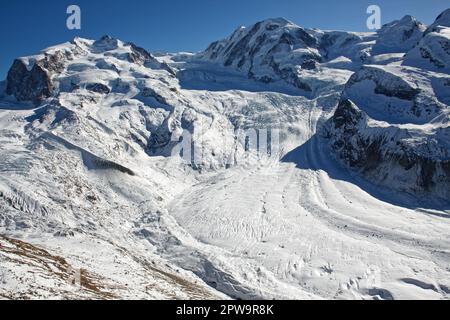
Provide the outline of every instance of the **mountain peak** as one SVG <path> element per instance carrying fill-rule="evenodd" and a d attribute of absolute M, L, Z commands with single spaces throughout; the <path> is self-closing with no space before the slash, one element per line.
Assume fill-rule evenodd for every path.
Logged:
<path fill-rule="evenodd" d="M 439 27 L 450 27 L 450 8 L 448 9 L 447 9 L 440 14 L 438 16 L 433 24 L 429 26 L 427 30 L 426 29 L 425 34 L 439 30 Z"/>
<path fill-rule="evenodd" d="M 405 15 L 404 17 L 399 20 L 396 20 L 391 22 L 384 25 L 380 31 L 382 32 L 387 29 L 397 28 L 401 27 L 405 27 L 409 28 L 415 26 L 417 26 L 423 29 L 427 28 L 424 24 L 419 21 L 414 17 L 410 15 Z M 393 30 L 389 30 L 387 31 L 391 31 Z"/>
<path fill-rule="evenodd" d="M 295 24 L 287 19 L 286 19 L 282 17 L 279 17 L 275 18 L 271 18 L 265 19 L 261 21 L 260 22 L 260 23 L 267 24 L 278 24 L 281 26 L 285 26 L 290 24 L 295 25 Z"/>
<path fill-rule="evenodd" d="M 380 33 L 366 33 L 304 29 L 283 18 L 268 19 L 238 30 L 226 39 L 215 42 L 203 53 L 153 56 L 135 44 L 105 36 L 97 40 L 78 39 L 44 50 L 40 55 L 15 60 L 6 83 L 0 85 L 0 297 L 16 299 L 89 299 L 93 293 L 96 299 L 242 299 L 360 299 L 449 298 L 448 256 L 440 253 L 448 249 L 450 194 L 449 59 L 450 28 L 423 36 L 413 17 L 406 17 L 386 26 Z M 406 55 L 392 50 L 407 50 L 420 37 L 420 42 Z M 3 234 L 15 235 L 28 243 L 9 240 Z M 76 284 L 76 267 L 84 283 Z M 388 54 L 376 54 L 375 43 Z"/>
<path fill-rule="evenodd" d="M 93 45 L 95 47 L 101 50 L 108 51 L 114 50 L 118 48 L 120 44 L 119 40 L 112 37 L 108 35 L 104 35 L 106 36 L 102 36 L 100 39 L 95 41 Z"/>
<path fill-rule="evenodd" d="M 412 22 L 416 21 L 416 18 L 410 15 L 405 15 L 401 20 L 400 18 L 400 22 L 406 23 L 407 22 Z"/>
<path fill-rule="evenodd" d="M 384 25 L 378 32 L 378 38 L 373 50 L 373 54 L 394 53 L 406 52 L 412 49 L 421 39 L 426 28 L 426 26 L 411 15 L 405 15 L 403 18 Z"/>
<path fill-rule="evenodd" d="M 445 10 L 436 18 L 435 22 L 439 22 L 437 21 L 442 20 L 446 19 L 446 20 L 450 19 L 450 8 Z"/>

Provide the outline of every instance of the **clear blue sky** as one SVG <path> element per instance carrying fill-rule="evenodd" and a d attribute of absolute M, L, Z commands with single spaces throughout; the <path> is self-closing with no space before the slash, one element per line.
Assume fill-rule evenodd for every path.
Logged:
<path fill-rule="evenodd" d="M 432 23 L 439 13 L 450 6 L 450 0 L 345 0 L 341 1 L 323 0 L 142 0 L 39 0 L 0 0 L 0 79 L 4 79 L 14 57 L 33 54 L 49 46 L 70 40 L 76 36 L 95 39 L 107 34 L 125 41 L 131 41 L 150 50 L 185 51 L 198 51 L 203 49 L 211 42 L 225 37 L 240 25 L 249 25 L 257 21 L 272 17 L 284 17 L 302 26 L 312 28 L 366 31 L 366 10 L 369 4 L 378 4 L 382 10 L 382 24 L 400 18 L 406 14 L 410 14 L 427 24 Z M 69 4 L 78 4 L 82 11 L 82 29 L 70 31 L 66 27 L 66 9 Z"/>

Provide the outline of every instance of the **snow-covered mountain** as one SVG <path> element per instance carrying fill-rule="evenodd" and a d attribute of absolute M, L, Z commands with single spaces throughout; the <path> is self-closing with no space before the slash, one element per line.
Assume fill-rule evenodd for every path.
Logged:
<path fill-rule="evenodd" d="M 446 27 L 440 27 L 440 29 L 434 32 L 427 33 L 420 41 L 418 45 L 411 50 L 406 56 L 403 64 L 437 72 L 448 74 L 450 71 L 449 49 L 450 45 L 450 29 Z"/>
<path fill-rule="evenodd" d="M 385 299 L 420 298 L 448 298 L 450 291 L 450 241 L 441 235 L 449 234 L 450 194 L 450 70 L 448 9 L 429 28 L 409 15 L 386 25 L 375 34 L 306 29 L 282 18 L 264 20 L 246 28 L 240 27 L 226 39 L 212 43 L 203 53 L 151 54 L 139 46 L 106 36 L 96 41 L 80 38 L 42 51 L 38 55 L 16 59 L 0 89 L 0 294 L 4 298 L 196 298 Z M 78 274 L 82 285 L 75 286 L 68 281 Z"/>
<path fill-rule="evenodd" d="M 374 35 L 328 32 L 304 29 L 284 19 L 272 19 L 258 23 L 251 27 L 238 29 L 227 39 L 211 44 L 207 50 L 199 56 L 239 70 L 252 78 L 268 83 L 281 79 L 301 89 L 307 97 L 323 94 L 323 83 L 317 83 L 321 71 L 334 76 L 335 72 L 330 67 L 330 59 L 348 60 L 348 66 L 340 64 L 339 68 L 351 70 L 358 68 L 348 80 L 342 93 L 340 106 L 332 120 L 333 124 L 329 133 L 333 150 L 346 164 L 359 170 L 376 183 L 411 192 L 431 191 L 444 199 L 449 199 L 450 182 L 449 115 L 448 90 L 450 53 L 449 37 L 450 27 L 434 27 L 435 31 L 424 34 L 427 27 L 411 16 L 406 16 L 400 20 L 385 25 Z M 446 11 L 436 21 L 435 25 L 445 24 Z M 339 86 L 334 86 L 332 90 L 340 90 Z"/>
<path fill-rule="evenodd" d="M 271 83 L 282 80 L 299 89 L 306 95 L 310 94 L 323 87 L 322 83 L 314 85 L 313 80 L 317 80 L 315 75 L 321 62 L 328 62 L 333 59 L 343 57 L 360 64 L 369 57 L 368 44 L 373 38 L 373 34 L 363 34 L 344 32 L 323 32 L 319 30 L 306 30 L 283 18 L 265 20 L 247 28 L 243 27 L 239 28 L 228 38 L 211 44 L 205 51 L 199 54 L 197 58 L 216 62 L 226 67 L 231 67 L 245 73 L 249 78 L 266 83 Z M 312 81 L 306 81 L 310 77 Z"/>
<path fill-rule="evenodd" d="M 423 36 L 424 31 L 426 30 L 426 26 L 411 16 L 407 15 L 400 20 L 384 25 L 378 32 L 378 37 L 376 43 L 373 48 L 372 54 L 393 53 L 399 52 L 402 53 L 407 52 L 417 45 Z"/>
<path fill-rule="evenodd" d="M 359 170 L 377 184 L 414 193 L 430 192 L 430 196 L 438 196 L 448 200 L 450 196 L 450 145 L 449 108 L 444 99 L 440 99 L 438 90 L 443 88 L 432 84 L 442 84 L 448 81 L 448 76 L 430 74 L 420 70 L 398 66 L 380 66 L 365 66 L 353 75 L 347 84 L 336 112 L 331 121 L 331 128 L 328 134 L 337 155 L 348 165 Z"/>
<path fill-rule="evenodd" d="M 428 27 L 425 32 L 425 34 L 429 33 L 430 32 L 434 32 L 440 29 L 440 27 L 450 27 L 450 9 L 446 9 L 448 10 L 443 11 L 436 19 L 434 23 L 429 26 Z"/>

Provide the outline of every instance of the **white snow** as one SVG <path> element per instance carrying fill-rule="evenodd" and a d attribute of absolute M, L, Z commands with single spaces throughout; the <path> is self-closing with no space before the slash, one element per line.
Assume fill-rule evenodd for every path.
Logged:
<path fill-rule="evenodd" d="M 151 68 L 129 61 L 130 46 L 110 37 L 95 41 L 78 38 L 71 43 L 50 48 L 48 52 L 69 51 L 72 59 L 64 61 L 64 70 L 52 77 L 56 90 L 53 97 L 34 107 L 2 96 L 0 109 L 0 298 L 203 299 L 233 298 L 261 299 L 449 299 L 450 292 L 450 232 L 450 207 L 448 201 L 403 193 L 369 183 L 359 175 L 341 166 L 330 152 L 326 138 L 321 135 L 324 123 L 332 116 L 343 92 L 367 115 L 366 134 L 374 136 L 380 132 L 390 134 L 399 130 L 413 141 L 436 136 L 436 157 L 443 150 L 448 150 L 448 73 L 400 65 L 403 56 L 397 52 L 369 56 L 378 35 L 332 31 L 306 30 L 319 39 L 330 36 L 329 56 L 314 70 L 301 69 L 297 75 L 312 88 L 309 95 L 279 79 L 269 83 L 256 82 L 234 66 L 217 65 L 222 59 L 209 59 L 210 50 L 201 54 L 162 54 L 155 57 L 178 71 L 177 77 L 164 68 Z M 278 158 L 244 162 L 246 156 L 254 160 L 235 139 L 237 129 L 276 129 L 281 133 Z M 193 131 L 193 143 L 202 143 L 203 157 L 197 167 L 171 154 L 171 147 L 184 131 Z M 264 22 L 264 28 L 277 36 L 284 32 L 297 32 L 299 27 L 284 19 L 271 19 Z M 390 90 L 420 90 L 416 103 L 374 91 L 377 83 Z M 320 54 L 320 49 L 299 46 L 276 57 L 281 64 L 307 53 Z M 88 280 L 80 288 L 69 284 L 68 266 L 76 270 L 82 267 Z M 442 108 L 438 112 L 416 117 L 407 110 L 413 105 L 423 107 L 433 104 Z M 240 28 L 221 45 L 241 39 L 249 28 Z M 90 91 L 89 84 L 101 84 L 110 89 L 110 94 Z M 436 36 L 432 31 L 421 40 Z M 38 58 L 28 58 L 28 66 Z M 229 157 L 237 161 L 228 166 Z"/>

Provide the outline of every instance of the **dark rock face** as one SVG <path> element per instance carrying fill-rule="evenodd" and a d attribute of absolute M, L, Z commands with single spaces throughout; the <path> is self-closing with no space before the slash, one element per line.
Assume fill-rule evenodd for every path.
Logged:
<path fill-rule="evenodd" d="M 375 93 L 380 94 L 382 94 L 389 97 L 395 97 L 404 100 L 412 101 L 415 98 L 419 91 L 412 88 L 400 88 L 392 89 L 385 86 L 381 83 L 377 83 L 377 85 L 375 89 Z"/>
<path fill-rule="evenodd" d="M 299 39 L 304 42 L 307 46 L 312 47 L 316 47 L 318 42 L 317 39 L 312 36 L 305 31 L 306 30 L 299 28 L 296 32 L 296 38 Z"/>
<path fill-rule="evenodd" d="M 305 82 L 301 80 L 301 79 L 295 70 L 288 68 L 289 69 L 285 69 L 281 70 L 281 78 L 285 80 L 286 82 L 290 83 L 296 87 L 307 92 L 312 92 L 312 88 Z"/>
<path fill-rule="evenodd" d="M 167 117 L 163 122 L 157 129 L 153 131 L 148 141 L 147 149 L 148 153 L 152 155 L 161 154 L 165 156 L 169 156 L 177 144 L 183 140 L 182 135 L 177 139 L 172 135 L 176 129 L 180 125 L 179 121 L 171 117 Z"/>
<path fill-rule="evenodd" d="M 132 43 L 129 43 L 132 52 L 129 54 L 128 59 L 131 62 L 143 65 L 147 63 L 152 63 L 159 64 L 155 58 L 147 51 L 143 48 L 139 47 Z"/>
<path fill-rule="evenodd" d="M 144 49 L 135 45 L 136 44 L 130 43 L 130 47 L 132 48 L 132 54 L 137 58 L 135 59 L 141 61 L 143 64 L 146 60 L 150 60 L 155 58 L 148 52 Z"/>
<path fill-rule="evenodd" d="M 49 51 L 35 58 L 21 59 L 16 59 L 8 72 L 6 90 L 6 94 L 15 96 L 18 101 L 31 101 L 36 104 L 52 96 L 55 90 L 55 85 L 52 81 L 52 76 L 63 72 L 68 64 L 67 62 L 74 59 L 76 55 L 86 53 L 82 41 L 76 39 L 71 42 L 71 46 L 66 48 Z M 116 58 L 121 59 L 126 59 L 130 62 L 145 66 L 151 68 L 165 70 L 173 76 L 177 75 L 175 70 L 165 63 L 161 63 L 148 52 L 144 49 L 133 44 L 129 43 L 132 52 Z M 89 50 L 95 53 L 104 53 L 106 57 L 113 50 L 117 49 L 120 44 L 118 40 L 108 36 L 105 36 L 93 43 Z M 109 94 L 112 88 L 100 83 L 91 83 L 86 85 L 86 89 L 90 91 L 105 94 Z M 96 66 L 100 69 L 106 69 L 115 71 L 119 73 L 118 69 L 115 65 L 107 63 L 104 58 L 96 61 Z M 73 86 L 72 89 L 78 88 L 78 86 Z"/>
<path fill-rule="evenodd" d="M 31 68 L 27 67 L 26 63 L 20 59 L 16 59 L 13 64 L 8 73 L 7 80 L 7 89 L 6 91 L 8 95 L 14 95 L 18 101 L 30 101 L 37 103 L 51 96 L 54 90 L 54 86 L 51 80 L 52 74 L 58 73 L 64 70 L 66 61 L 73 59 L 73 53 L 69 52 L 57 51 L 51 54 L 45 54 L 34 61 Z"/>
<path fill-rule="evenodd" d="M 101 38 L 100 39 L 95 41 L 93 45 L 93 51 L 96 52 L 100 53 L 101 52 L 110 51 L 118 48 L 119 43 L 117 39 L 111 37 L 111 36 L 106 35 Z"/>
<path fill-rule="evenodd" d="M 424 59 L 428 60 L 434 65 L 438 68 L 444 68 L 445 66 L 445 64 L 437 59 L 435 59 L 429 49 L 421 47 L 420 49 L 419 47 L 421 57 Z"/>
<path fill-rule="evenodd" d="M 342 100 L 340 103 L 331 121 L 333 131 L 339 135 L 333 135 L 332 144 L 332 149 L 338 152 L 338 157 L 351 167 L 360 167 L 360 164 L 366 164 L 366 158 L 370 155 L 365 152 L 360 151 L 369 149 L 369 144 L 362 138 L 358 134 L 358 126 L 363 118 L 362 112 L 349 100 Z"/>
<path fill-rule="evenodd" d="M 399 79 L 392 75 L 374 67 L 369 66 L 365 66 L 359 71 L 352 75 L 347 84 L 345 88 L 349 88 L 357 83 L 366 80 L 372 81 L 376 84 L 375 93 L 384 95 L 390 97 L 395 97 L 403 100 L 407 100 L 411 101 L 416 97 L 419 92 L 416 88 L 411 87 L 408 83 Z M 385 81 L 390 80 L 392 81 Z"/>
<path fill-rule="evenodd" d="M 416 169 L 417 175 L 417 185 L 421 188 L 426 191 L 431 191 L 436 184 L 434 177 L 438 170 L 438 166 L 448 166 L 450 163 L 450 161 L 434 161 L 425 157 L 417 155 L 405 153 L 406 154 L 398 155 L 392 157 L 407 171 Z M 447 176 L 447 182 L 450 177 L 448 174 Z"/>
<path fill-rule="evenodd" d="M 362 36 L 352 33 L 341 31 L 325 31 L 320 37 L 319 35 L 317 48 L 319 49 L 320 54 L 324 60 L 331 60 L 342 56 L 347 58 L 358 64 L 365 63 L 369 60 L 372 45 L 368 43 L 375 40 L 376 37 Z"/>
<path fill-rule="evenodd" d="M 356 133 L 355 127 L 362 118 L 362 114 L 360 110 L 357 109 L 353 103 L 349 100 L 342 100 L 339 104 L 335 112 L 333 119 L 333 123 L 335 128 L 339 129 L 343 128 L 343 132 L 352 134 Z"/>
<path fill-rule="evenodd" d="M 65 66 L 65 62 L 67 62 L 67 60 L 72 60 L 73 58 L 72 53 L 59 51 L 54 52 L 56 53 L 50 54 L 46 54 L 44 59 L 40 60 L 37 64 L 42 64 L 43 68 L 44 68 L 48 71 L 54 73 L 58 73 L 64 70 Z"/>
<path fill-rule="evenodd" d="M 301 66 L 302 69 L 311 70 L 316 70 L 318 66 L 317 60 L 311 59 L 303 62 Z"/>
<path fill-rule="evenodd" d="M 165 97 L 164 97 L 153 89 L 148 87 L 145 87 L 141 92 L 142 96 L 148 98 L 148 97 L 153 98 L 159 103 L 163 105 L 169 106 L 170 104 Z"/>
<path fill-rule="evenodd" d="M 91 83 L 93 84 L 88 84 L 86 85 L 86 89 L 90 91 L 99 93 L 104 94 L 109 94 L 111 91 L 111 89 L 107 86 L 103 84 L 99 83 Z"/>
<path fill-rule="evenodd" d="M 42 63 L 36 62 L 33 67 L 29 71 L 23 61 L 16 59 L 8 73 L 7 80 L 7 86 L 6 93 L 9 95 L 14 95 L 18 101 L 32 101 L 36 103 L 51 96 L 53 90 L 53 86 L 51 81 L 49 72 L 43 67 Z"/>
<path fill-rule="evenodd" d="M 321 38 L 319 46 L 319 49 L 324 52 L 324 55 L 326 55 L 327 50 L 332 46 L 334 45 L 337 40 L 339 36 L 336 34 L 324 34 Z"/>
<path fill-rule="evenodd" d="M 226 66 L 232 65 L 235 60 L 240 59 L 247 55 L 248 52 L 250 52 L 250 55 L 254 55 L 258 50 L 258 46 L 253 48 L 249 48 L 249 43 L 253 36 L 258 32 L 260 27 L 261 27 L 261 23 L 259 22 L 252 27 L 248 33 L 235 44 L 231 43 L 225 51 L 228 57 L 224 64 Z M 258 42 L 261 43 L 261 37 Z M 228 50 L 230 53 L 228 54 Z"/>
<path fill-rule="evenodd" d="M 437 117 L 441 116 L 447 107 L 434 93 L 431 83 L 435 83 L 439 80 L 426 81 L 422 81 L 421 74 L 416 72 L 410 71 L 400 66 L 396 67 L 382 68 L 371 65 L 366 65 L 352 75 L 346 85 L 343 92 L 343 98 L 353 101 L 357 106 L 363 110 L 372 118 L 390 123 L 417 124 L 425 124 Z"/>
<path fill-rule="evenodd" d="M 135 63 L 148 67 L 156 69 L 160 69 L 164 70 L 168 72 L 175 77 L 176 73 L 175 70 L 165 63 L 161 63 L 151 54 L 143 48 L 139 47 L 132 43 L 129 43 L 132 51 L 129 55 L 128 58 L 129 61 Z"/>
<path fill-rule="evenodd" d="M 334 115 L 330 120 L 328 136 L 330 140 L 330 146 L 337 158 L 350 168 L 358 171 L 373 182 L 403 191 L 414 193 L 431 193 L 446 200 L 450 195 L 450 159 L 444 157 L 440 159 L 429 154 L 418 151 L 423 147 L 427 148 L 430 144 L 428 139 L 417 145 L 408 142 L 410 135 L 407 129 L 393 128 L 369 128 L 367 115 L 349 100 L 342 100 L 339 104 Z"/>
<path fill-rule="evenodd" d="M 436 19 L 435 22 L 426 29 L 425 34 L 431 33 L 432 32 L 436 32 L 441 26 L 446 27 L 450 27 L 450 9 L 447 9 L 441 13 Z"/>

